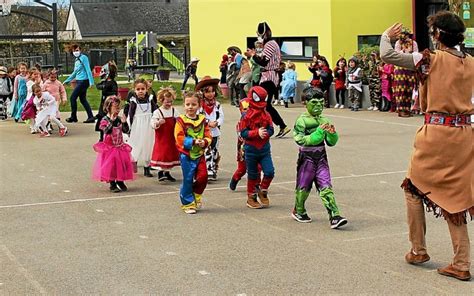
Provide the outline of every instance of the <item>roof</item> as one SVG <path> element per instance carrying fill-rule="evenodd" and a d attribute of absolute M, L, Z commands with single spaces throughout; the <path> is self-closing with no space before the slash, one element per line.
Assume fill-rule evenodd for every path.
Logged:
<path fill-rule="evenodd" d="M 82 37 L 117 36 L 134 36 L 137 31 L 152 31 L 158 35 L 189 35 L 189 15 L 188 0 L 148 0 L 129 1 L 111 0 L 87 0 L 77 1 L 71 1 L 71 9 L 73 9 Z"/>

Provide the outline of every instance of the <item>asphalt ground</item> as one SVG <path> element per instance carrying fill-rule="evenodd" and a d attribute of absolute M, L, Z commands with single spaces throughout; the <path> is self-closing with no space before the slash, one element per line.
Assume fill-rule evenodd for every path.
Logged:
<path fill-rule="evenodd" d="M 303 295 L 332 294 L 413 295 L 474 294 L 474 282 L 463 282 L 438 275 L 436 269 L 450 263 L 452 250 L 446 222 L 427 213 L 427 245 L 432 260 L 420 267 L 405 264 L 404 255 L 409 249 L 403 192 L 400 188 L 407 166 L 415 132 L 422 122 L 421 117 L 401 119 L 392 114 L 329 109 L 324 112 L 333 122 L 340 135 L 339 143 L 328 151 L 337 203 L 349 223 L 340 230 L 330 230 L 327 214 L 314 190 L 307 202 L 307 209 L 314 222 L 306 224 L 297 223 L 290 216 L 294 201 L 297 147 L 290 136 L 271 140 L 276 176 L 269 192 L 271 208 L 255 210 L 246 208 L 245 178 L 234 193 L 228 190 L 228 182 L 236 165 L 236 143 L 235 124 L 239 116 L 237 108 L 225 105 L 225 120 L 221 145 L 222 162 L 218 181 L 209 184 L 204 194 L 204 207 L 197 215 L 186 215 L 179 208 L 179 182 L 161 184 L 154 178 L 145 178 L 140 167 L 136 180 L 128 183 L 129 191 L 116 194 L 109 192 L 107 184 L 91 180 L 91 169 L 96 155 L 92 148 L 98 137 L 92 124 L 68 124 L 70 134 L 62 139 L 55 133 L 49 139 L 29 134 L 28 126 L 8 120 L 0 123 L 1 194 L 0 205 L 0 295 L 41 294 L 73 295 L 82 294 L 237 295 Z M 289 109 L 278 108 L 290 127 L 304 109 L 300 104 Z M 180 181 L 181 173 L 178 167 L 172 172 Z"/>

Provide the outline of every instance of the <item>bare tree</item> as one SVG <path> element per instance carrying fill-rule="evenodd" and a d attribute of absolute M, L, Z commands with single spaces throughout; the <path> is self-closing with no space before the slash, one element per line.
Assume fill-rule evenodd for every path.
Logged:
<path fill-rule="evenodd" d="M 461 8 L 464 1 L 462 0 L 448 0 L 449 6 L 449 10 L 454 13 L 458 15 L 460 14 Z"/>

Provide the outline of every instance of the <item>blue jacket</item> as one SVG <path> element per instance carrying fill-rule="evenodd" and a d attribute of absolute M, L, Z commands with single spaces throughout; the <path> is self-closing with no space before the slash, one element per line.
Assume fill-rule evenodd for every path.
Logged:
<path fill-rule="evenodd" d="M 79 80 L 89 80 L 89 84 L 90 86 L 94 85 L 94 79 L 91 71 L 90 66 L 89 60 L 87 56 L 83 54 L 82 54 L 77 58 L 75 59 L 74 70 L 71 74 L 64 82 L 64 83 L 68 83 L 74 79 Z"/>

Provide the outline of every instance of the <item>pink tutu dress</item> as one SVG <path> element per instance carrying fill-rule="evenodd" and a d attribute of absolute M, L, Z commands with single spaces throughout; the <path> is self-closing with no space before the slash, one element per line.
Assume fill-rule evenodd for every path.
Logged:
<path fill-rule="evenodd" d="M 123 139 L 122 132 L 128 132 L 129 128 L 128 123 L 122 123 L 119 118 L 112 121 L 107 115 L 101 119 L 99 128 L 104 132 L 104 140 L 93 145 L 94 150 L 98 153 L 93 169 L 93 179 L 104 182 L 133 180 L 134 176 L 131 155 L 132 147 L 124 142 Z"/>

